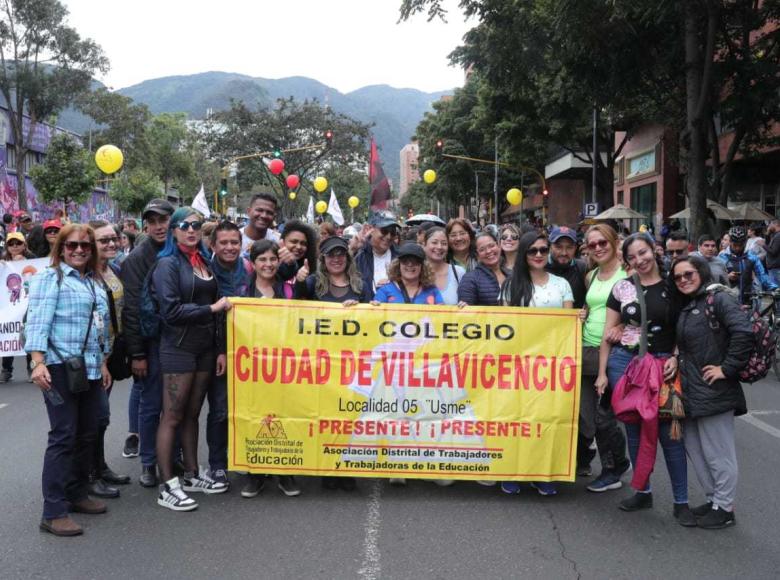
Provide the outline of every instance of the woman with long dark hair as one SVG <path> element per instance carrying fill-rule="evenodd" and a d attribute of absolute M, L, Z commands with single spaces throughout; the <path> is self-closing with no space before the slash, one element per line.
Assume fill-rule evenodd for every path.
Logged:
<path fill-rule="evenodd" d="M 445 228 L 449 246 L 448 262 L 464 268 L 468 273 L 478 266 L 478 260 L 476 254 L 476 234 L 474 229 L 468 221 L 462 218 L 453 218 L 447 224 Z"/>
<path fill-rule="evenodd" d="M 499 239 L 502 255 L 502 263 L 511 270 L 513 268 L 517 258 L 520 235 L 520 231 L 516 225 L 512 224 L 505 224 L 501 227 Z"/>
<path fill-rule="evenodd" d="M 159 254 L 152 278 L 161 318 L 160 351 L 160 364 L 163 380 L 163 410 L 157 433 L 157 454 L 160 471 L 164 483 L 157 501 L 159 505 L 175 511 L 191 511 L 199 506 L 186 492 L 219 493 L 227 491 L 227 483 L 214 481 L 198 464 L 199 417 L 209 383 L 215 372 L 218 376 L 225 372 L 224 340 L 218 338 L 218 329 L 223 327 L 217 317 L 231 307 L 226 297 L 219 298 L 218 283 L 209 265 L 209 258 L 202 242 L 202 218 L 194 208 L 183 207 L 176 210 L 172 216 L 165 244 Z M 173 451 L 177 430 L 180 436 L 185 471 L 181 481 L 173 474 Z"/>
<path fill-rule="evenodd" d="M 466 305 L 494 306 L 499 305 L 501 289 L 505 281 L 512 276 L 512 271 L 501 263 L 501 251 L 498 242 L 491 232 L 482 232 L 477 235 L 475 244 L 478 263 L 476 267 L 463 276 L 458 287 L 458 305 L 462 307 Z"/>

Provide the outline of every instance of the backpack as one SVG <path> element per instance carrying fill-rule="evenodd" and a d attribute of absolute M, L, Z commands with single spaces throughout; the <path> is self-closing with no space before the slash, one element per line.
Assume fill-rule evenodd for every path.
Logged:
<path fill-rule="evenodd" d="M 776 332 L 756 310 L 749 314 L 754 340 L 754 345 L 747 364 L 739 373 L 740 382 L 752 383 L 764 379 L 775 362 L 778 337 Z M 718 329 L 720 325 L 715 314 L 715 292 L 708 290 L 705 302 L 704 312 L 708 319 L 711 328 Z"/>
<path fill-rule="evenodd" d="M 151 339 L 159 337 L 160 333 L 160 325 L 159 305 L 154 294 L 152 278 L 156 263 L 149 271 L 144 279 L 141 291 L 139 305 L 139 328 L 141 336 L 146 339 Z"/>

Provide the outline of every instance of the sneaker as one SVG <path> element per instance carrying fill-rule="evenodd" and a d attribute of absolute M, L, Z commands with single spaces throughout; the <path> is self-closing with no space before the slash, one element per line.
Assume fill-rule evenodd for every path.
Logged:
<path fill-rule="evenodd" d="M 519 482 L 510 481 L 506 481 L 501 483 L 501 491 L 505 494 L 513 495 L 521 493 L 521 487 Z"/>
<path fill-rule="evenodd" d="M 156 465 L 145 466 L 145 464 L 142 468 L 142 472 L 139 481 L 140 485 L 144 487 L 153 487 L 158 484 L 157 471 Z"/>
<path fill-rule="evenodd" d="M 558 492 L 556 484 L 551 482 L 531 482 L 531 487 L 537 490 L 538 493 L 543 496 L 552 496 L 557 495 Z"/>
<path fill-rule="evenodd" d="M 705 515 L 697 519 L 697 526 L 704 529 L 720 529 L 736 524 L 734 513 L 722 509 L 717 506 L 713 506 L 713 508 Z"/>
<path fill-rule="evenodd" d="M 278 488 L 288 497 L 294 497 L 300 495 L 301 491 L 294 477 L 292 476 L 278 476 Z"/>
<path fill-rule="evenodd" d="M 590 477 L 592 474 L 592 469 L 590 465 L 586 465 L 584 466 L 578 467 L 576 473 L 577 477 Z"/>
<path fill-rule="evenodd" d="M 227 484 L 223 482 L 217 482 L 211 478 L 205 470 L 201 469 L 197 475 L 191 472 L 186 473 L 182 479 L 182 487 L 184 491 L 191 492 L 201 492 L 207 494 L 217 494 L 226 492 L 228 488 Z"/>
<path fill-rule="evenodd" d="M 139 436 L 136 434 L 131 434 L 127 436 L 125 441 L 123 450 L 122 455 L 125 458 L 129 458 L 138 457 L 139 453 Z"/>
<path fill-rule="evenodd" d="M 695 517 L 700 517 L 707 515 L 713 508 L 713 501 L 709 501 L 704 504 L 695 507 L 691 509 L 691 511 Z"/>
<path fill-rule="evenodd" d="M 265 484 L 266 476 L 262 475 L 250 474 L 247 477 L 247 481 L 240 493 L 243 498 L 254 498 L 261 492 Z"/>
<path fill-rule="evenodd" d="M 389 485 L 396 487 L 405 487 L 407 484 L 406 479 L 402 478 L 390 478 L 389 481 Z"/>
<path fill-rule="evenodd" d="M 636 494 L 620 502 L 618 507 L 623 511 L 631 512 L 643 509 L 650 509 L 653 505 L 652 493 L 636 493 Z"/>
<path fill-rule="evenodd" d="M 165 507 L 174 511 L 192 511 L 198 507 L 197 502 L 188 496 L 182 489 L 178 477 L 174 478 L 164 483 L 161 487 L 157 502 L 160 506 Z"/>
<path fill-rule="evenodd" d="M 211 472 L 210 475 L 211 479 L 216 483 L 220 485 L 224 485 L 226 489 L 229 489 L 230 483 L 226 470 L 222 469 L 218 469 Z"/>
<path fill-rule="evenodd" d="M 612 472 L 601 472 L 603 473 L 586 488 L 589 491 L 596 493 L 607 492 L 605 491 L 620 489 L 623 484 L 618 475 Z"/>
<path fill-rule="evenodd" d="M 689 506 L 688 503 L 680 503 L 682 504 L 675 503 L 673 509 L 673 515 L 680 525 L 686 527 L 697 527 L 697 520 Z"/>

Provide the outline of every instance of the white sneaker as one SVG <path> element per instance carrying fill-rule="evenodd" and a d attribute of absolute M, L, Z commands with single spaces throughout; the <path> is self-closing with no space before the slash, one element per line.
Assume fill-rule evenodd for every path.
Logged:
<path fill-rule="evenodd" d="M 218 482 L 211 478 L 206 470 L 200 469 L 198 475 L 191 475 L 185 474 L 182 480 L 182 487 L 184 491 L 193 492 L 200 492 L 208 494 L 217 494 L 226 492 L 229 488 L 226 482 Z"/>
<path fill-rule="evenodd" d="M 160 506 L 165 507 L 174 511 L 192 511 L 198 507 L 197 502 L 188 496 L 182 489 L 178 477 L 174 478 L 164 483 L 161 487 L 157 502 Z"/>

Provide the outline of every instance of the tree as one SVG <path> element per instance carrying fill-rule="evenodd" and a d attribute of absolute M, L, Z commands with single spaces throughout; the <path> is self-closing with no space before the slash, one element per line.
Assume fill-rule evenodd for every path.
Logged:
<path fill-rule="evenodd" d="M 186 123 L 186 113 L 162 113 L 153 118 L 146 132 L 151 155 L 149 166 L 163 184 L 163 191 L 166 196 L 172 184 L 180 186 L 186 183 L 191 183 L 194 172 L 194 165 L 190 153 L 186 148 L 188 141 L 188 129 Z"/>
<path fill-rule="evenodd" d="M 129 213 L 140 214 L 147 203 L 152 199 L 160 196 L 163 186 L 158 177 L 152 170 L 141 167 L 122 171 L 117 178 L 110 182 L 110 195 L 116 202 L 121 210 Z"/>
<path fill-rule="evenodd" d="M 22 161 L 30 148 L 37 124 L 46 120 L 72 103 L 78 95 L 89 89 L 92 75 L 95 71 L 107 72 L 108 62 L 99 46 L 89 39 L 81 39 L 76 30 L 66 25 L 67 10 L 58 0 L 2 0 L 0 7 L 0 89 L 8 108 L 16 158 Z M 27 201 L 24 175 L 21 170 L 18 182 L 18 197 L 20 209 L 27 209 Z"/>
<path fill-rule="evenodd" d="M 92 157 L 72 136 L 66 133 L 58 133 L 51 141 L 47 149 L 44 163 L 36 166 L 29 171 L 34 185 L 45 201 L 62 201 L 65 207 L 71 203 L 83 203 L 92 192 L 99 177 L 99 173 Z"/>

